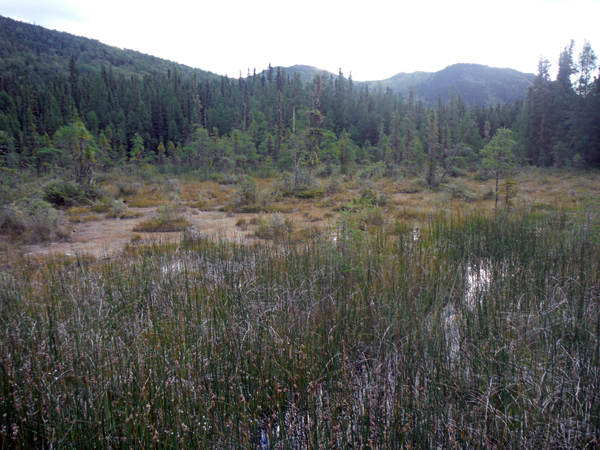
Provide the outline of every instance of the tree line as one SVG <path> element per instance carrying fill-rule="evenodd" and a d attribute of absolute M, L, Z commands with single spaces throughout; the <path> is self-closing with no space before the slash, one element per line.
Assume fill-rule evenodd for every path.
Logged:
<path fill-rule="evenodd" d="M 459 92 L 451 91 L 446 100 L 439 97 L 436 105 L 427 104 L 410 90 L 407 98 L 388 89 L 355 86 L 351 76 L 315 75 L 311 82 L 303 84 L 299 74 L 289 75 L 281 68 L 251 73 L 237 79 L 222 77 L 199 79 L 196 74 L 184 75 L 177 68 L 141 75 L 117 73 L 108 62 L 97 72 L 81 71 L 74 56 L 65 70 L 49 79 L 42 78 L 31 65 L 0 74 L 0 161 L 4 168 L 34 168 L 41 174 L 59 167 L 69 167 L 84 181 L 89 170 L 128 164 L 162 164 L 208 174 L 215 172 L 293 170 L 305 165 L 309 169 L 350 171 L 358 165 L 381 162 L 393 171 L 419 173 L 426 171 L 429 182 L 452 161 L 455 166 L 475 167 L 480 161 L 480 152 L 500 128 L 511 129 L 516 143 L 515 154 L 521 163 L 543 166 L 600 166 L 600 82 L 596 74 L 596 55 L 587 41 L 580 55 L 575 58 L 573 41 L 560 55 L 557 79 L 550 80 L 550 64 L 544 57 L 540 60 L 538 73 L 525 99 L 506 104 L 467 106 Z"/>

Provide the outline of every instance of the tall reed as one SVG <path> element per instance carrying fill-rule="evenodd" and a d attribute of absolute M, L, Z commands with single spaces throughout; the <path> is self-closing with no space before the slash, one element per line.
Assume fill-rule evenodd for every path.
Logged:
<path fill-rule="evenodd" d="M 410 224 L 375 223 L 365 228 L 350 217 L 340 223 L 333 240 L 325 237 L 305 242 L 235 244 L 224 240 L 189 237 L 180 244 L 138 246 L 117 259 L 51 258 L 44 260 L 13 259 L 0 274 L 0 448 L 370 448 L 589 447 L 600 439 L 600 305 L 599 296 L 600 251 L 585 216 L 578 212 L 558 211 L 514 214 L 496 218 L 484 214 L 435 216 L 416 236 Z"/>

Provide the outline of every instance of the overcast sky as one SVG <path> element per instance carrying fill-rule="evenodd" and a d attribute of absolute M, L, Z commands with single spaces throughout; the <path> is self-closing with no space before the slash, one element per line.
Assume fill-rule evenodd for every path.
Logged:
<path fill-rule="evenodd" d="M 95 39 L 110 45 L 131 49 L 231 77 L 256 69 L 261 72 L 270 62 L 273 66 L 310 65 L 336 73 L 341 67 L 346 77 L 351 72 L 356 81 L 386 79 L 400 72 L 437 71 L 455 63 L 474 63 L 535 73 L 540 56 L 547 57 L 555 66 L 560 51 L 574 39 L 576 58 L 586 38 L 600 55 L 600 0 L 508 0 L 493 2 L 478 0 L 415 0 L 409 1 L 371 0 L 360 2 L 329 0 L 284 1 L 280 0 L 171 0 L 167 1 L 111 0 L 0 0 L 0 15 Z"/>

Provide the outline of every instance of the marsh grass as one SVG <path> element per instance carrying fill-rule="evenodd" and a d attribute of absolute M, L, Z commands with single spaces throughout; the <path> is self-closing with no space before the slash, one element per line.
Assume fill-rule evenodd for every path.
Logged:
<path fill-rule="evenodd" d="M 68 235 L 65 228 L 65 223 L 63 213 L 55 209 L 48 203 L 40 199 L 30 198 L 24 198 L 11 204 L 0 205 L 0 234 L 8 237 L 15 242 L 35 243 L 62 239 L 66 239 Z"/>
<path fill-rule="evenodd" d="M 401 213 L 395 221 L 382 219 L 380 209 L 367 209 L 355 214 L 346 212 L 330 232 L 304 240 L 280 239 L 241 244 L 191 234 L 181 243 L 131 245 L 120 258 L 102 259 L 49 257 L 45 259 L 14 258 L 3 263 L 0 279 L 0 447 L 13 448 L 481 448 L 594 448 L 600 434 L 600 276 L 599 217 L 576 209 L 533 210 L 503 213 L 429 213 L 415 234 L 413 212 Z M 285 236 L 285 220 L 275 215 L 254 224 Z M 474 291 L 467 275 L 485 273 L 487 282 Z"/>
<path fill-rule="evenodd" d="M 148 219 L 143 221 L 134 228 L 133 231 L 140 232 L 175 232 L 184 231 L 190 227 L 190 222 L 183 216 L 183 206 L 179 203 L 172 202 L 160 206 L 152 216 Z"/>

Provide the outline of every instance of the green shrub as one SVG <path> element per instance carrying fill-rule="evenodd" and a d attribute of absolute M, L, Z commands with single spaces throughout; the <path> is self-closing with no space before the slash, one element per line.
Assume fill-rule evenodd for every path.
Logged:
<path fill-rule="evenodd" d="M 453 198 L 468 202 L 472 202 L 477 201 L 478 197 L 477 193 L 472 190 L 467 183 L 461 180 L 457 180 L 453 182 L 448 184 L 443 189 L 450 194 Z"/>
<path fill-rule="evenodd" d="M 69 180 L 55 180 L 50 182 L 43 187 L 44 200 L 52 204 L 59 206 L 71 206 L 76 204 L 89 203 L 101 196 L 101 192 L 98 186 L 94 185 L 79 185 L 73 181 Z"/>
<path fill-rule="evenodd" d="M 312 198 L 321 196 L 325 194 L 325 191 L 320 183 L 315 179 L 306 171 L 301 171 L 299 174 L 298 184 L 296 187 L 293 173 L 284 172 L 279 180 L 274 185 L 276 190 L 283 196 L 295 196 L 299 198 Z"/>
<path fill-rule="evenodd" d="M 138 217 L 143 213 L 134 212 L 129 209 L 121 199 L 114 199 L 109 202 L 108 207 L 108 211 L 106 215 L 107 218 L 117 218 L 122 219 Z"/>
<path fill-rule="evenodd" d="M 33 243 L 67 238 L 67 234 L 64 228 L 64 222 L 62 214 L 51 206 L 50 204 L 42 200 L 26 198 L 7 206 L 0 207 L 0 229 L 2 233 L 11 236 L 13 239 Z"/>
<path fill-rule="evenodd" d="M 154 215 L 149 219 L 140 223 L 140 224 L 133 229 L 133 231 L 140 232 L 174 232 L 185 231 L 190 225 L 189 221 L 183 216 L 183 209 L 181 205 L 177 203 L 169 203 L 159 207 Z"/>
<path fill-rule="evenodd" d="M 257 221 L 257 225 L 258 227 L 255 232 L 256 236 L 262 239 L 273 239 L 275 240 L 291 236 L 296 228 L 294 223 L 291 219 L 287 218 L 284 220 L 281 214 L 277 213 L 270 216 L 266 219 L 260 217 Z"/>

